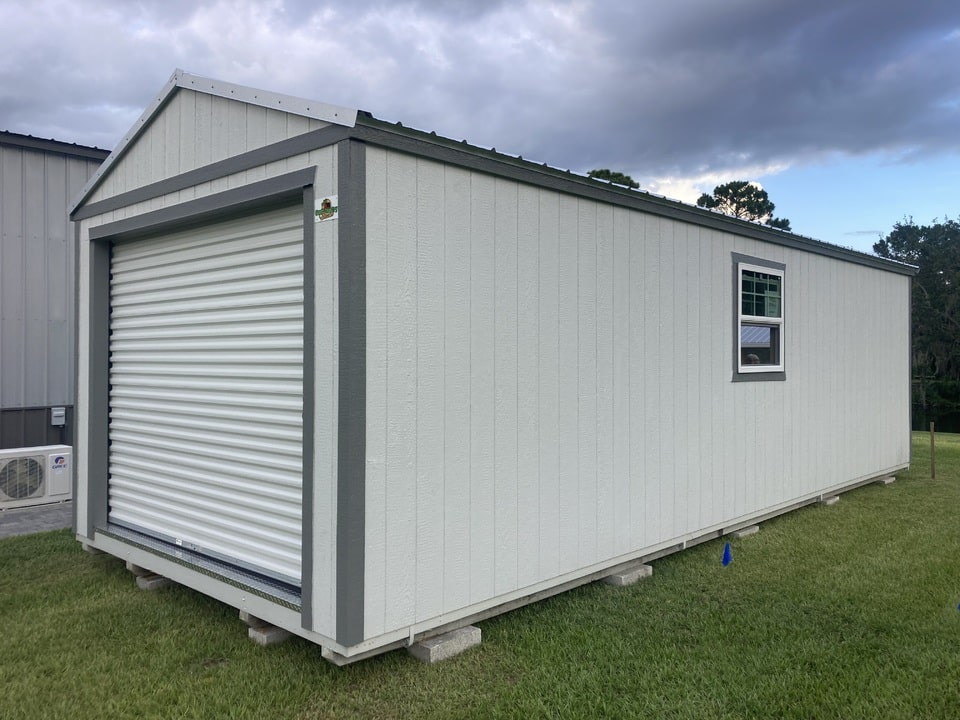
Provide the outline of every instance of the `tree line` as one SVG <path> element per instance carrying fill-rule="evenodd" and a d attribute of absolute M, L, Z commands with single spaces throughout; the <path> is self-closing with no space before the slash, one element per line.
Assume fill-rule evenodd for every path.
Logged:
<path fill-rule="evenodd" d="M 787 231 L 791 230 L 790 220 L 783 218 L 774 217 L 775 204 L 770 200 L 767 192 L 755 182 L 736 180 L 715 186 L 712 194 L 703 193 L 696 202 L 698 206 L 719 211 L 737 218 L 763 223 L 771 227 Z M 639 189 L 639 184 L 630 176 L 618 171 L 603 168 L 591 170 L 587 173 L 588 177 L 603 180 L 613 184 L 620 185 L 633 189 Z"/>
<path fill-rule="evenodd" d="M 918 272 L 912 282 L 911 313 L 913 392 L 913 424 L 917 430 L 930 421 L 945 421 L 944 430 L 960 431 L 960 222 L 948 219 L 925 225 L 917 225 L 912 218 L 907 218 L 873 246 L 874 253 L 881 257 L 917 266 Z"/>

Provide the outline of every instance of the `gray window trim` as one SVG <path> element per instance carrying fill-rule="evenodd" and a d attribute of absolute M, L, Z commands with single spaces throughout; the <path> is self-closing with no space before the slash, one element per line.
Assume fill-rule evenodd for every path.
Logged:
<path fill-rule="evenodd" d="M 733 365 L 732 382 L 753 382 L 786 381 L 786 370 L 780 371 L 745 373 L 740 372 L 739 342 L 738 341 L 740 333 L 739 310 L 741 300 L 739 289 L 739 265 L 743 263 L 769 268 L 786 274 L 786 264 L 733 252 L 732 257 L 732 286 L 733 306 L 732 329 L 732 361 Z M 785 368 L 786 358 L 783 358 Z M 782 321 L 785 325 L 786 318 Z M 781 334 L 785 331 L 781 328 Z"/>

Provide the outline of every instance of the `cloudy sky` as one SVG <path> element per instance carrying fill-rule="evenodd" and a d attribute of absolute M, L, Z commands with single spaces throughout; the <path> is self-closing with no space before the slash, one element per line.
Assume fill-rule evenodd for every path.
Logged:
<path fill-rule="evenodd" d="M 0 0 L 0 129 L 112 149 L 178 67 L 199 75 L 371 111 L 377 117 L 579 172 L 605 166 L 631 174 L 647 190 L 688 202 L 722 182 L 742 178 L 760 182 L 797 233 L 864 251 L 907 215 L 922 223 L 960 213 L 960 2 L 951 0 L 412 0 L 334 2 L 317 0 Z"/>

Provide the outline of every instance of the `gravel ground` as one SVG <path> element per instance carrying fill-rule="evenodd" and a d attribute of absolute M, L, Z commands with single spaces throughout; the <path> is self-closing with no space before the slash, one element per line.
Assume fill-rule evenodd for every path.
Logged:
<path fill-rule="evenodd" d="M 8 537 L 71 527 L 73 520 L 73 509 L 72 502 L 68 501 L 48 505 L 11 509 L 0 511 L 0 538 Z"/>

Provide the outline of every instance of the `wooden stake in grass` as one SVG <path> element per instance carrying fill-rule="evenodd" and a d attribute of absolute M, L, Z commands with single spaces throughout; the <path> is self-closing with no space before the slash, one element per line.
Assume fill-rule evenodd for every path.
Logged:
<path fill-rule="evenodd" d="M 930 459 L 931 479 L 936 480 L 935 463 L 935 424 L 932 420 L 930 423 Z"/>

